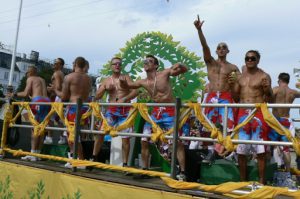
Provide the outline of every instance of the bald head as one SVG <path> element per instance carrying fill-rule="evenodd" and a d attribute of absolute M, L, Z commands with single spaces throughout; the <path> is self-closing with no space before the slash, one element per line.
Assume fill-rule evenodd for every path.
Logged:
<path fill-rule="evenodd" d="M 228 47 L 228 45 L 224 42 L 220 42 L 217 46 L 217 50 L 223 48 L 229 50 Z"/>

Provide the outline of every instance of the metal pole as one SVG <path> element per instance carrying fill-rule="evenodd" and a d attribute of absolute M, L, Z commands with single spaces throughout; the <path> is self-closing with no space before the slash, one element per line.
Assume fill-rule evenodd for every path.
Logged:
<path fill-rule="evenodd" d="M 224 109 L 223 124 L 223 137 L 226 137 L 227 135 L 227 131 L 228 125 L 227 127 L 228 123 L 228 106 L 225 105 Z"/>
<path fill-rule="evenodd" d="M 78 155 L 79 136 L 80 132 L 80 128 L 81 114 L 82 102 L 81 98 L 79 98 L 77 99 L 76 110 L 75 127 L 75 131 L 73 151 L 73 159 L 77 159 Z M 73 171 L 76 171 L 76 167 L 73 167 Z"/>
<path fill-rule="evenodd" d="M 15 64 L 16 60 L 16 54 L 18 39 L 19 29 L 21 16 L 22 4 L 22 0 L 20 0 L 20 4 L 18 16 L 17 27 L 15 39 L 15 42 L 12 58 L 10 72 L 8 87 L 8 90 L 11 92 L 13 89 L 12 84 L 14 69 Z"/>
<path fill-rule="evenodd" d="M 177 151 L 178 138 L 179 124 L 180 111 L 181 105 L 181 100 L 180 98 L 176 98 L 175 109 L 175 116 L 173 138 L 172 150 L 171 167 L 171 177 L 174 179 L 176 179 L 176 169 Z"/>

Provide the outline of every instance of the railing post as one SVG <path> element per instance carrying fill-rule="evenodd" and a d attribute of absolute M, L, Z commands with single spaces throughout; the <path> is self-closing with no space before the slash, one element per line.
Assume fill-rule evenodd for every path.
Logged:
<path fill-rule="evenodd" d="M 223 137 L 225 138 L 227 135 L 228 121 L 228 107 L 226 104 L 224 107 L 223 125 Z"/>
<path fill-rule="evenodd" d="M 78 150 L 79 138 L 81 127 L 80 128 L 81 114 L 82 102 L 81 98 L 78 98 L 76 104 L 76 109 L 75 126 L 75 131 L 73 151 L 73 159 L 77 159 L 78 155 Z M 72 167 L 73 169 L 71 170 L 76 171 L 76 167 Z"/>
<path fill-rule="evenodd" d="M 9 121 L 7 121 L 6 117 L 8 116 L 5 116 L 3 122 L 2 132 L 1 139 L 0 153 L 0 157 L 3 158 L 4 158 L 5 155 L 5 151 L 3 150 L 6 144 L 7 140 L 7 133 L 9 125 Z M 11 99 L 10 97 L 7 101 L 10 107 L 11 103 Z M 6 111 L 12 111 L 13 114 L 13 109 L 11 110 L 9 109 Z M 5 113 L 8 114 L 7 112 Z"/>
<path fill-rule="evenodd" d="M 178 140 L 179 124 L 180 111 L 181 105 L 181 100 L 180 98 L 176 98 L 175 109 L 174 127 L 173 138 L 172 148 L 171 165 L 171 177 L 174 179 L 176 179 L 176 169 L 177 151 Z"/>

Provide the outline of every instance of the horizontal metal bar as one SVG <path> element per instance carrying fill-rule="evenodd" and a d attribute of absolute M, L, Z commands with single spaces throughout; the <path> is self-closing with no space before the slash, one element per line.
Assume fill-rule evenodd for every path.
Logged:
<path fill-rule="evenodd" d="M 263 145 L 273 145 L 288 146 L 292 146 L 292 142 L 273 141 L 263 141 L 245 140 L 240 140 L 232 139 L 232 143 L 237 144 L 246 144 Z M 218 142 L 218 140 L 216 139 L 200 137 L 189 137 L 181 136 L 180 139 L 181 140 L 197 141 L 214 142 Z"/>
<path fill-rule="evenodd" d="M 47 127 L 44 129 L 49 130 L 53 130 L 62 131 L 66 131 L 67 129 L 68 128 L 54 127 Z M 12 127 L 25 128 L 35 128 L 31 125 L 25 125 L 15 124 L 13 125 L 12 126 Z"/>
<path fill-rule="evenodd" d="M 146 106 L 155 107 L 159 106 L 168 107 L 174 107 L 175 105 L 175 103 L 145 103 Z M 131 106 L 134 104 L 132 103 L 97 103 L 101 106 Z M 53 103 L 51 102 L 30 102 L 27 104 L 32 105 L 50 105 Z M 76 105 L 76 103 L 65 102 L 62 104 L 67 105 Z M 20 102 L 13 102 L 12 104 L 16 105 L 20 105 Z M 88 103 L 83 103 L 83 105 L 87 106 L 90 104 Z"/>
<path fill-rule="evenodd" d="M 256 107 L 255 104 L 244 104 L 240 103 L 224 104 L 212 104 L 205 103 L 201 104 L 201 107 L 223 107 L 246 108 L 254 108 Z M 281 104 L 277 103 L 279 104 L 267 104 L 267 107 L 270 108 L 300 108 L 300 104 Z M 188 104 L 183 104 L 184 107 L 188 107 Z"/>
<path fill-rule="evenodd" d="M 231 104 L 209 104 L 205 103 L 200 105 L 203 107 L 222 107 L 241 108 L 254 108 L 256 107 L 255 104 L 239 104 L 235 103 Z M 270 108 L 300 108 L 300 104 L 281 104 L 277 103 L 279 104 L 267 104 L 267 107 Z M 146 106 L 150 106 L 152 107 L 159 106 L 170 107 L 174 107 L 175 105 L 175 103 L 145 103 Z M 97 103 L 101 106 L 131 106 L 134 104 L 132 103 Z M 50 102 L 29 102 L 29 104 L 49 105 L 52 103 Z M 65 102 L 64 105 L 76 105 L 76 103 L 73 103 Z M 188 105 L 187 104 L 183 104 L 184 107 L 188 107 Z M 13 102 L 13 104 L 19 104 L 19 102 Z M 87 105 L 90 103 L 83 103 L 83 105 Z"/>
<path fill-rule="evenodd" d="M 265 145 L 273 145 L 288 146 L 292 146 L 292 142 L 271 141 L 264 141 L 244 140 L 237 140 L 233 139 L 232 142 L 238 144 L 246 144 Z M 179 137 L 180 140 L 197 141 L 214 142 L 218 142 L 217 139 L 208 138 L 200 137 L 192 137 L 183 136 Z M 139 133 L 123 133 L 119 132 L 115 134 L 118 135 L 123 136 L 142 137 L 151 137 L 151 135 L 147 135 Z M 102 134 L 106 134 L 102 131 L 92 130 L 81 130 L 82 133 Z M 46 130 L 49 130 L 66 131 L 67 129 L 68 128 L 51 127 L 46 127 Z M 29 128 L 33 128 L 33 126 L 29 125 L 24 125 L 14 124 L 13 127 Z M 165 136 L 166 139 L 173 139 L 173 136 Z"/>

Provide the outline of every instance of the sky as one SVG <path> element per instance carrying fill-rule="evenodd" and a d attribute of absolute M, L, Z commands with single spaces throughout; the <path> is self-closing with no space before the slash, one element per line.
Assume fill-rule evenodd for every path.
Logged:
<path fill-rule="evenodd" d="M 244 62 L 244 57 L 246 52 L 251 49 L 259 50 L 261 57 L 259 66 L 272 76 L 272 86 L 276 86 L 278 74 L 282 72 L 288 72 L 291 76 L 290 86 L 294 88 L 297 80 L 292 73 L 294 68 L 300 68 L 300 28 L 299 24 L 300 14 L 300 1 L 296 0 L 222 0 L 108 0 L 24 0 L 22 10 L 21 21 L 17 51 L 29 55 L 31 50 L 39 51 L 40 57 L 52 60 L 58 57 L 64 58 L 69 67 L 77 56 L 84 56 L 90 63 L 90 73 L 96 74 L 102 66 L 124 47 L 127 41 L 140 33 L 148 31 L 159 31 L 166 34 L 171 34 L 175 41 L 180 41 L 182 46 L 202 57 L 202 49 L 193 22 L 199 13 L 200 20 L 204 20 L 203 30 L 212 53 L 216 57 L 215 50 L 218 43 L 223 41 L 228 44 L 230 52 L 227 58 L 231 63 L 236 64 L 240 69 Z M 6 45 L 13 45 L 15 39 L 18 11 L 20 0 L 0 0 L 0 41 Z M 300 99 L 295 101 L 299 103 Z"/>

